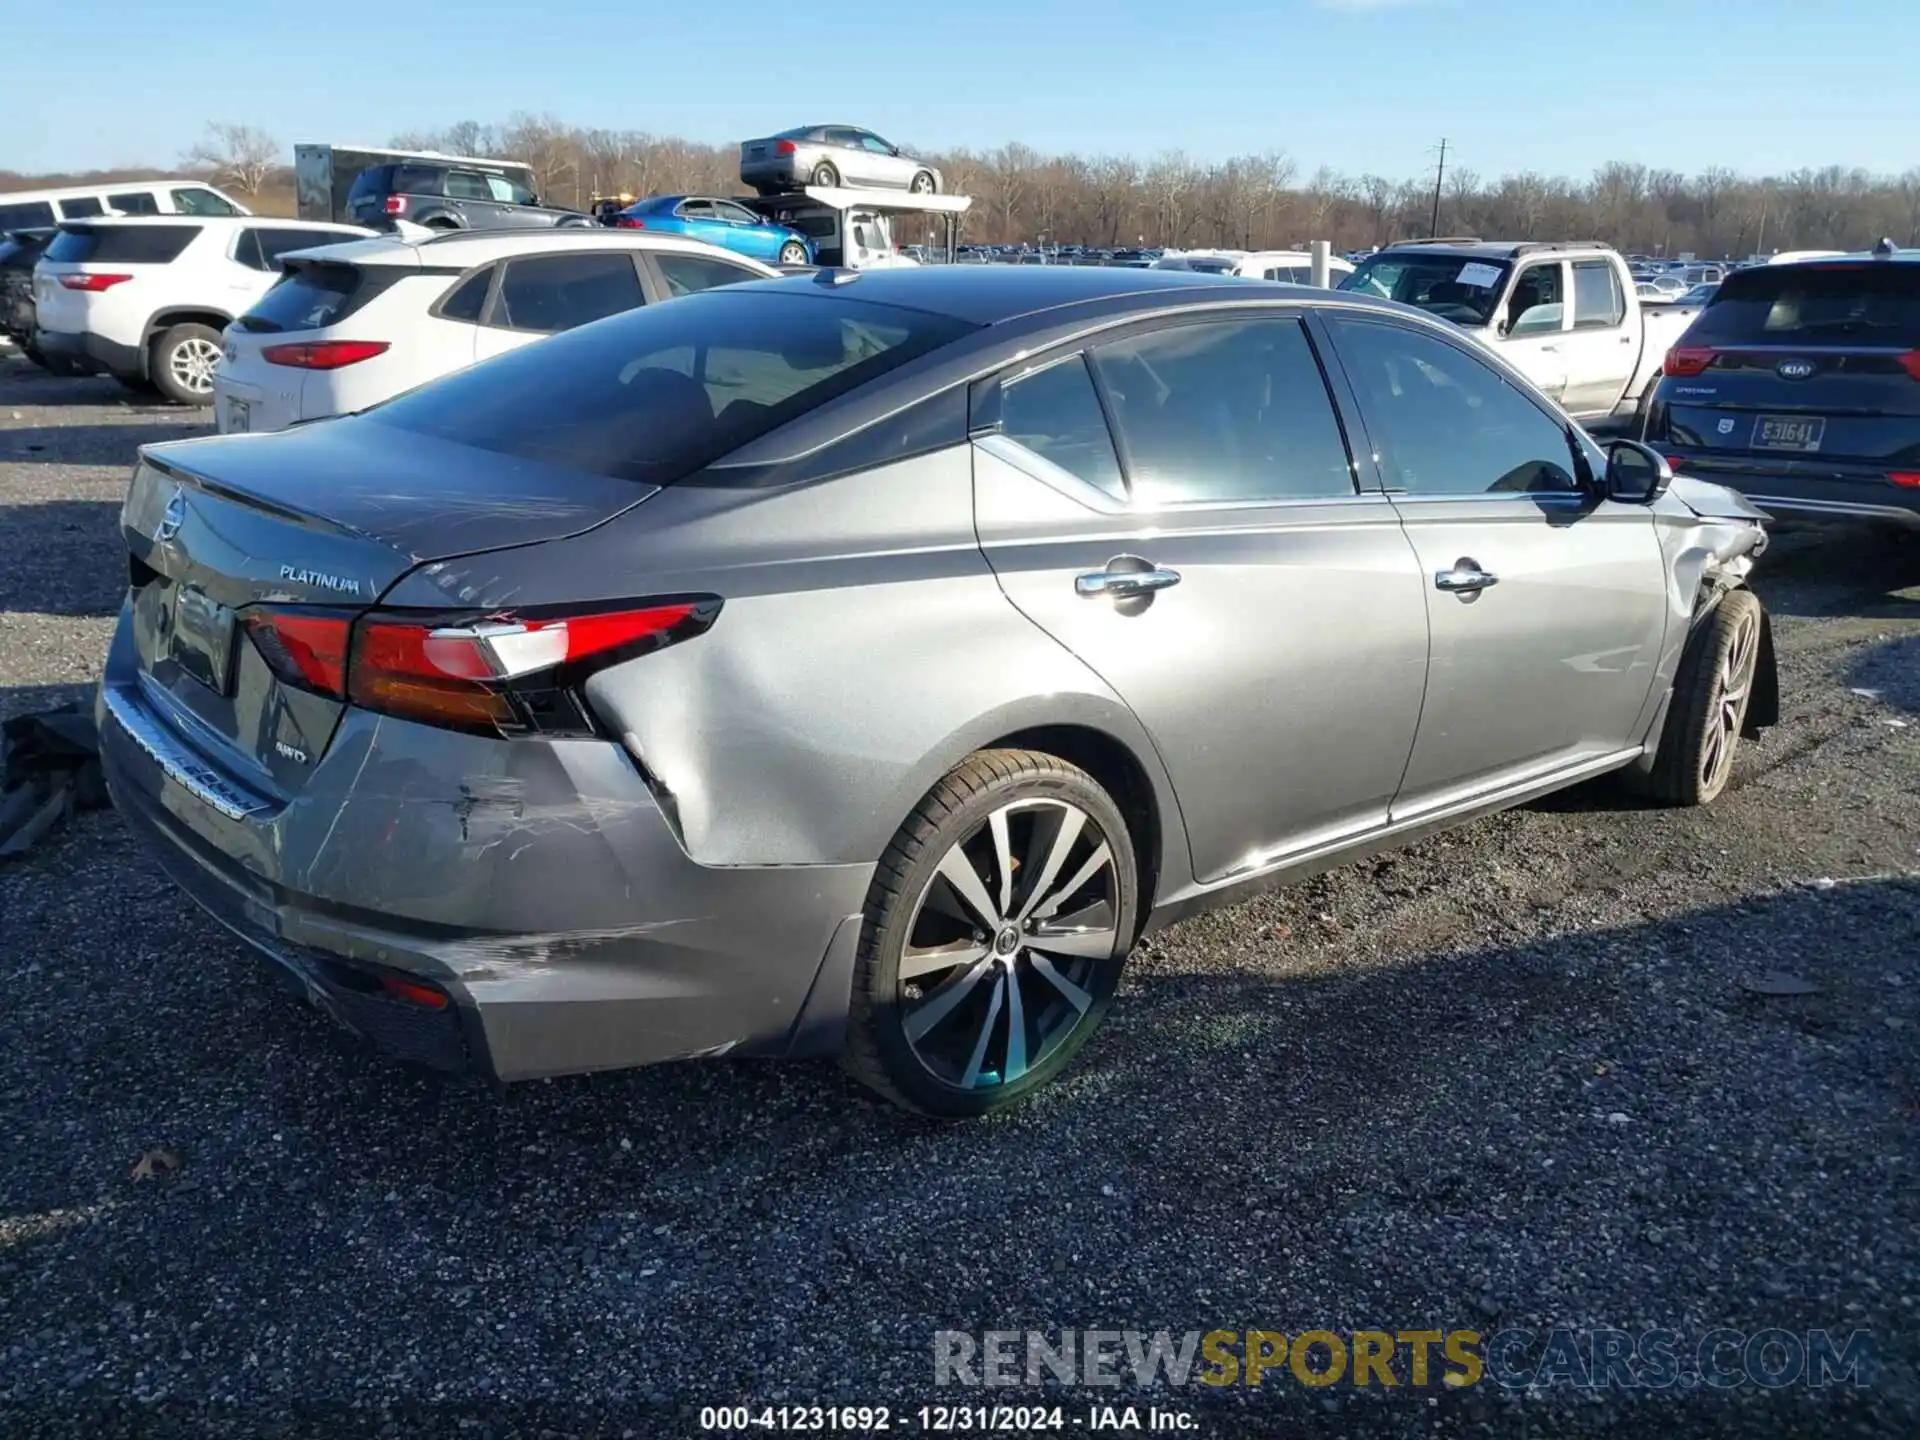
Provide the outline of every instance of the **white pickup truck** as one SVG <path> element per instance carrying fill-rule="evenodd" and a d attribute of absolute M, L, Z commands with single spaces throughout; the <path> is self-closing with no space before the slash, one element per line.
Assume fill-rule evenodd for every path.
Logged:
<path fill-rule="evenodd" d="M 1503 357 L 1584 424 L 1631 415 L 1659 371 L 1666 353 L 1698 314 L 1698 306 L 1641 306 L 1624 258 L 1608 246 L 1589 242 L 1505 243 L 1466 238 L 1397 243 L 1368 257 L 1338 287 L 1406 302 L 1457 324 L 1476 341 Z"/>

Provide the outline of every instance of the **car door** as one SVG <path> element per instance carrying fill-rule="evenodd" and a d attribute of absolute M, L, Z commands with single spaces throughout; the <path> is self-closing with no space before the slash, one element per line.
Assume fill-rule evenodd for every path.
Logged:
<path fill-rule="evenodd" d="M 856 136 L 863 166 L 872 184 L 904 189 L 909 187 L 914 170 L 910 162 L 902 159 L 893 145 L 871 132 L 857 131 Z"/>
<path fill-rule="evenodd" d="M 1393 814 L 1396 821 L 1447 809 L 1534 779 L 1596 765 L 1638 744 L 1637 725 L 1649 695 L 1666 625 L 1665 568 L 1648 508 L 1601 499 L 1580 472 L 1596 473 L 1605 461 L 1583 436 L 1470 347 L 1434 329 L 1388 318 L 1345 315 L 1328 322 L 1342 365 L 1358 395 L 1367 440 L 1419 561 L 1432 646 L 1419 734 Z"/>
<path fill-rule="evenodd" d="M 1146 326 L 1081 351 L 1040 355 L 974 388 L 976 526 L 983 549 L 1011 602 L 1106 680 L 1148 729 L 1178 794 L 1196 878 L 1214 881 L 1327 847 L 1383 825 L 1413 744 L 1426 667 L 1426 611 L 1420 575 L 1390 502 L 1359 489 L 1309 322 L 1293 309 L 1268 308 L 1219 318 Z"/>
<path fill-rule="evenodd" d="M 722 237 L 715 242 L 726 248 L 769 264 L 777 263 L 780 248 L 788 236 L 784 228 L 770 225 L 752 211 L 731 201 L 717 199 L 712 202 L 716 224 L 722 227 Z"/>
<path fill-rule="evenodd" d="M 1606 258 L 1571 261 L 1571 325 L 1560 341 L 1567 361 L 1568 382 L 1560 402 L 1573 415 L 1585 417 L 1609 415 L 1626 391 L 1640 356 L 1638 338 L 1626 324 L 1628 308 L 1616 265 Z"/>
<path fill-rule="evenodd" d="M 1505 304 L 1495 317 L 1506 329 L 1497 346 L 1502 357 L 1529 378 L 1542 392 L 1557 400 L 1563 399 L 1569 380 L 1568 359 L 1563 342 L 1570 323 L 1569 307 L 1565 304 L 1566 278 L 1564 262 L 1552 258 L 1517 267 Z"/>
<path fill-rule="evenodd" d="M 675 207 L 674 214 L 682 222 L 683 232 L 691 238 L 726 248 L 728 239 L 717 217 L 713 201 L 703 198 L 688 198 Z"/>
<path fill-rule="evenodd" d="M 485 359 L 562 331 L 640 306 L 646 299 L 632 250 L 581 252 L 570 250 L 564 253 L 526 255 L 505 260 L 503 271 L 490 296 L 476 340 L 476 359 Z"/>
<path fill-rule="evenodd" d="M 878 183 L 876 156 L 865 149 L 861 142 L 862 132 L 848 127 L 829 127 L 822 131 L 824 141 L 831 149 L 831 161 L 839 171 L 843 183 L 869 186 Z"/>

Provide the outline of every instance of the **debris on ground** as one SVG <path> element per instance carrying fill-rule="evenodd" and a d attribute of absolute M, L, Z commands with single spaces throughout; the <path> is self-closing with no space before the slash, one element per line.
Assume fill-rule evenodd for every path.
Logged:
<path fill-rule="evenodd" d="M 143 1151 L 129 1169 L 129 1180 L 142 1181 L 157 1179 L 177 1172 L 183 1168 L 184 1158 L 180 1152 L 164 1147 L 156 1147 Z"/>
<path fill-rule="evenodd" d="M 14 717 L 0 724 L 0 859 L 24 854 L 71 812 L 106 806 L 108 799 L 98 760 L 96 728 L 89 712 L 78 701 L 55 709 Z"/>
<path fill-rule="evenodd" d="M 1771 997 L 1791 997 L 1815 995 L 1823 992 L 1823 986 L 1786 972 L 1773 971 L 1742 981 L 1742 987 L 1750 993 Z"/>

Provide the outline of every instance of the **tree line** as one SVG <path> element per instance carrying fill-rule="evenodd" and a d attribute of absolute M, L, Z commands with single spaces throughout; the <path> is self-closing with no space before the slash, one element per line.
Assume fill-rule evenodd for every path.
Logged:
<path fill-rule="evenodd" d="M 916 150 L 942 171 L 946 188 L 976 199 L 962 223 L 962 239 L 982 243 L 1044 241 L 1112 246 L 1294 248 L 1321 238 L 1346 251 L 1429 234 L 1435 206 L 1435 177 L 1353 176 L 1322 166 L 1309 173 L 1279 149 L 1205 163 L 1174 149 L 1154 157 L 1047 155 L 1015 141 L 991 150 Z M 1720 166 L 1689 174 L 1630 161 L 1612 161 L 1583 179 L 1526 172 L 1490 178 L 1456 165 L 1439 185 L 1439 232 L 1506 238 L 1602 240 L 1633 252 L 1734 256 L 1802 248 L 1864 249 L 1886 236 L 1903 245 L 1920 245 L 1920 165 L 1890 177 L 1839 164 L 1772 175 L 1742 175 Z M 530 165 L 543 200 L 584 208 L 596 195 L 738 192 L 737 149 L 642 131 L 576 128 L 551 115 L 517 114 L 499 123 L 470 122 L 392 137 L 393 147 L 513 159 Z M 254 126 L 214 124 L 182 161 L 188 169 L 236 189 L 263 210 L 290 208 L 292 185 L 287 149 Z M 0 175 L 0 191 L 71 178 Z"/>

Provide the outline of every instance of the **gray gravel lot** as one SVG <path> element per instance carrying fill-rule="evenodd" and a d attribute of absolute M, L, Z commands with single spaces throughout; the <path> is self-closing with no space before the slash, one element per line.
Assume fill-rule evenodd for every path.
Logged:
<path fill-rule="evenodd" d="M 1920 546 L 1857 533 L 1781 535 L 1756 586 L 1776 613 L 1786 717 L 1708 812 L 1643 810 L 1599 789 L 1560 797 L 1161 934 L 1138 956 L 1107 1028 L 1064 1083 L 994 1122 L 940 1129 L 891 1113 L 825 1065 L 706 1064 L 491 1092 L 439 1083 L 363 1058 L 158 876 L 110 813 L 90 814 L 0 876 L 0 1434 L 697 1434 L 697 1405 L 745 1400 L 893 1405 L 1007 1398 L 933 1386 L 935 1330 L 1641 1327 L 1874 1331 L 1878 1364 L 1868 1387 L 1413 1395 L 1299 1387 L 1058 1395 L 1074 1416 L 1095 1400 L 1192 1410 L 1203 1434 L 1916 1434 L 1920 1416 Z M 0 359 L 0 715 L 83 694 L 104 649 L 123 578 L 114 525 L 135 443 L 189 433 L 196 420 L 96 381 L 57 381 Z M 1758 998 L 1742 982 L 1775 969 L 1819 982 L 1812 998 Z M 174 1178 L 135 1183 L 128 1164 L 155 1145 L 185 1156 Z"/>

